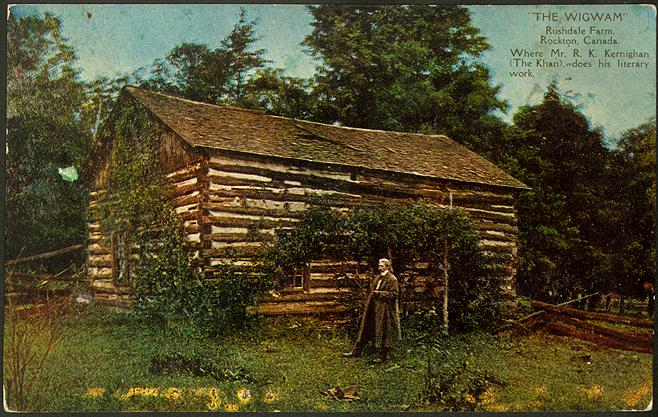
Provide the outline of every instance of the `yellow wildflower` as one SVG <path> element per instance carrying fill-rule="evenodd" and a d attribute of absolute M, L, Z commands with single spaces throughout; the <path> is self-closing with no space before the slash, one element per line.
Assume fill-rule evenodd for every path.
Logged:
<path fill-rule="evenodd" d="M 155 397 L 159 395 L 159 388 L 144 388 L 141 395 L 147 397 Z"/>
<path fill-rule="evenodd" d="M 213 401 L 219 401 L 221 392 L 218 388 L 212 387 L 207 390 L 209 398 Z"/>
<path fill-rule="evenodd" d="M 125 394 L 121 395 L 120 399 L 126 400 L 130 398 L 135 395 L 136 395 L 136 390 L 140 390 L 135 388 L 130 388 Z"/>
<path fill-rule="evenodd" d="M 593 386 L 589 388 L 585 388 L 584 391 L 586 392 L 588 399 L 592 400 L 597 398 L 601 396 L 603 389 L 600 385 L 593 385 Z"/>
<path fill-rule="evenodd" d="M 279 395 L 275 391 L 269 390 L 267 390 L 264 395 L 263 398 L 263 402 L 269 404 L 270 404 L 279 399 Z"/>
<path fill-rule="evenodd" d="M 168 399 L 175 400 L 179 400 L 181 397 L 181 391 L 179 388 L 171 387 L 167 388 L 164 392 L 164 396 Z"/>
<path fill-rule="evenodd" d="M 646 395 L 647 399 L 647 403 L 648 405 L 648 400 L 652 391 L 651 386 L 645 385 L 636 390 L 629 390 L 622 396 L 622 400 L 626 403 L 627 406 L 632 407 L 636 406 L 643 400 Z"/>
<path fill-rule="evenodd" d="M 234 412 L 238 411 L 238 405 L 236 404 L 226 404 L 225 409 L 226 411 L 230 412 Z"/>
<path fill-rule="evenodd" d="M 536 387 L 534 391 L 535 391 L 535 393 L 541 396 L 545 395 L 548 392 L 546 387 L 544 386 L 538 386 L 540 387 Z"/>
<path fill-rule="evenodd" d="M 251 401 L 251 397 L 250 390 L 247 388 L 240 388 L 236 393 L 236 395 L 239 401 L 243 404 L 249 403 Z"/>
<path fill-rule="evenodd" d="M 207 404 L 208 410 L 213 411 L 214 411 L 218 410 L 221 404 L 221 400 L 218 398 L 212 398 Z"/>
<path fill-rule="evenodd" d="M 492 402 L 494 398 L 494 390 L 490 388 L 488 388 L 480 397 L 480 403 L 484 405 Z"/>
<path fill-rule="evenodd" d="M 106 389 L 98 387 L 93 387 L 95 388 L 89 388 L 86 393 L 85 396 L 90 397 L 99 397 L 104 395 Z"/>
<path fill-rule="evenodd" d="M 126 400 L 134 396 L 154 397 L 159 395 L 159 388 L 150 388 L 132 387 L 124 394 L 119 398 Z"/>
<path fill-rule="evenodd" d="M 474 404 L 476 401 L 474 397 L 469 393 L 465 393 L 463 396 L 463 399 L 467 402 L 471 404 Z"/>
<path fill-rule="evenodd" d="M 221 391 L 218 388 L 212 387 L 208 388 L 199 388 L 195 390 L 194 395 L 198 397 L 207 396 L 209 401 L 208 400 L 207 406 L 209 410 L 214 411 L 218 409 L 222 402 L 220 398 Z"/>
<path fill-rule="evenodd" d="M 509 411 L 509 405 L 502 403 L 498 404 L 489 404 L 484 408 L 488 411 L 500 412 L 504 412 Z"/>

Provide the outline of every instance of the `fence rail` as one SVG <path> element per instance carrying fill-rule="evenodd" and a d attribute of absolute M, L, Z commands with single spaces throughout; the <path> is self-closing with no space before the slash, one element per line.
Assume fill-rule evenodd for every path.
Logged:
<path fill-rule="evenodd" d="M 28 262 L 36 260 L 45 259 L 55 256 L 75 251 L 83 248 L 83 244 L 77 244 L 71 246 L 53 251 L 43 253 L 35 255 L 24 257 L 14 259 L 5 261 L 5 265 L 13 265 L 19 263 Z"/>
<path fill-rule="evenodd" d="M 74 291 L 74 284 L 84 280 L 77 275 L 27 273 L 23 272 L 14 272 L 5 274 L 5 296 L 8 303 L 17 305 L 28 304 L 45 297 L 63 297 L 70 296 Z"/>
<path fill-rule="evenodd" d="M 557 334 L 573 337 L 591 342 L 604 347 L 647 353 L 653 353 L 653 322 L 626 316 L 594 312 L 588 312 L 567 307 L 554 305 L 533 300 L 532 306 L 535 310 L 546 312 L 542 316 L 543 327 Z M 590 322 L 596 321 L 640 329 L 639 331 L 616 328 Z"/>

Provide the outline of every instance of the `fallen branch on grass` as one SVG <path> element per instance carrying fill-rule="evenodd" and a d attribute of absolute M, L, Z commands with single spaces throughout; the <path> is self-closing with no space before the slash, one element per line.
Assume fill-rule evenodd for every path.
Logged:
<path fill-rule="evenodd" d="M 320 391 L 321 393 L 326 395 L 328 399 L 331 398 L 336 400 L 355 401 L 362 400 L 356 390 L 357 386 L 353 385 L 342 389 L 338 386 L 331 388 L 326 391 Z"/>
<path fill-rule="evenodd" d="M 587 312 L 563 306 L 549 304 L 533 300 L 532 307 L 538 310 L 537 313 L 544 313 L 545 320 L 543 322 L 545 328 L 555 333 L 572 337 L 592 342 L 600 346 L 652 354 L 653 348 L 653 332 L 620 330 L 591 323 L 580 319 L 602 321 L 644 328 L 653 328 L 653 322 L 637 319 L 630 317 L 603 313 Z"/>
<path fill-rule="evenodd" d="M 562 322 L 574 326 L 578 329 L 593 332 L 604 336 L 611 337 L 623 340 L 625 342 L 646 346 L 650 349 L 653 338 L 651 333 L 647 332 L 624 331 L 587 322 L 577 319 L 560 315 L 553 313 L 549 313 L 548 317 L 550 321 Z"/>

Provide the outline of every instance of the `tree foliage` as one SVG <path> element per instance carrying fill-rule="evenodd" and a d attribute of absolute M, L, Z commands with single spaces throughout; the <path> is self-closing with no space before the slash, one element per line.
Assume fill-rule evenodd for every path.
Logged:
<path fill-rule="evenodd" d="M 519 288 L 533 297 L 553 301 L 572 298 L 580 292 L 601 287 L 609 272 L 606 267 L 609 255 L 608 240 L 614 233 L 607 218 L 606 209 L 608 205 L 606 167 L 610 152 L 603 146 L 601 132 L 592 128 L 581 112 L 559 93 L 557 83 L 551 82 L 542 102 L 535 106 L 522 107 L 514 116 L 514 124 L 508 131 L 508 139 L 513 151 L 508 154 L 506 163 L 512 174 L 526 183 L 533 190 L 520 194 L 517 205 L 520 221 L 520 265 L 518 277 Z"/>
<path fill-rule="evenodd" d="M 86 87 L 79 79 L 75 68 L 76 56 L 61 33 L 61 21 L 56 17 L 47 13 L 42 16 L 29 16 L 17 19 L 11 14 L 8 21 L 8 51 L 6 189 L 6 257 L 45 252 L 81 242 L 83 238 L 86 193 L 79 181 L 67 182 L 60 177 L 57 169 L 73 166 L 80 172 L 89 151 L 93 116 L 85 106 L 87 100 Z"/>
<path fill-rule="evenodd" d="M 166 57 L 155 61 L 146 75 L 142 75 L 143 70 L 133 74 L 140 86 L 146 88 L 183 97 L 188 99 L 210 103 L 262 109 L 275 114 L 294 117 L 303 117 L 308 115 L 310 97 L 307 84 L 304 80 L 287 76 L 281 68 L 271 69 L 265 57 L 265 49 L 255 49 L 255 44 L 259 39 L 256 33 L 256 22 L 247 18 L 246 11 L 242 9 L 238 20 L 229 34 L 213 49 L 207 45 L 195 43 L 184 43 L 175 47 Z"/>
<path fill-rule="evenodd" d="M 256 72 L 246 85 L 246 92 L 242 99 L 240 104 L 249 108 L 260 109 L 272 114 L 302 119 L 312 119 L 316 102 L 310 92 L 311 86 L 309 80 L 286 76 L 284 71 L 279 68 L 274 69 L 266 68 Z"/>
<path fill-rule="evenodd" d="M 617 147 L 612 153 L 608 169 L 610 181 L 609 190 L 610 199 L 607 214 L 612 230 L 609 237 L 610 243 L 610 267 L 611 271 L 608 281 L 610 287 L 632 296 L 644 296 L 641 289 L 643 282 L 654 282 L 655 272 L 656 187 L 656 129 L 655 118 L 623 133 Z"/>
<path fill-rule="evenodd" d="M 488 69 L 476 60 L 489 46 L 477 29 L 471 25 L 469 12 L 465 7 L 443 6 L 383 6 L 351 7 L 325 5 L 311 7 L 313 31 L 306 37 L 304 44 L 321 63 L 318 67 L 313 86 L 317 104 L 315 119 L 327 123 L 338 122 L 348 126 L 414 132 L 447 134 L 457 141 L 482 151 L 490 151 L 485 144 L 504 126 L 492 113 L 507 106 L 497 98 L 498 88 L 490 85 Z"/>

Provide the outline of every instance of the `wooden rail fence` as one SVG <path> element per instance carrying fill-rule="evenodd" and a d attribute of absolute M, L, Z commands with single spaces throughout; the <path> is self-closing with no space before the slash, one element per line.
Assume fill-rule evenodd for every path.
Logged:
<path fill-rule="evenodd" d="M 37 299 L 45 297 L 63 297 L 71 295 L 74 289 L 74 284 L 81 281 L 79 277 L 71 275 L 56 274 L 58 275 L 19 272 L 14 272 L 5 276 L 5 296 L 12 302 L 16 304 L 30 303 Z M 48 283 L 45 285 L 39 285 L 44 282 Z"/>
<path fill-rule="evenodd" d="M 588 312 L 567 307 L 549 304 L 533 300 L 532 307 L 538 311 L 544 311 L 543 320 L 545 328 L 555 333 L 569 336 L 588 341 L 601 346 L 644 353 L 653 353 L 653 331 L 654 323 L 648 320 L 644 320 L 626 316 L 594 312 Z M 593 323 L 591 321 L 605 322 L 641 329 L 640 331 L 630 330 L 623 330 Z"/>

